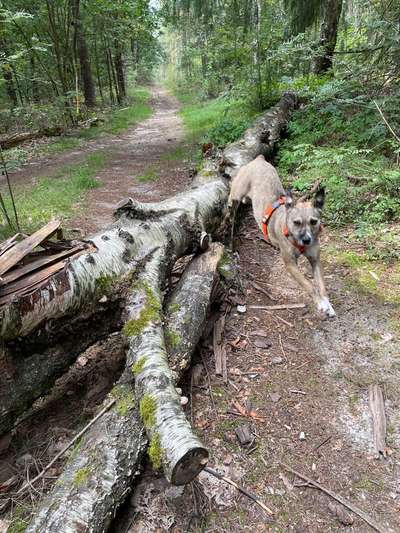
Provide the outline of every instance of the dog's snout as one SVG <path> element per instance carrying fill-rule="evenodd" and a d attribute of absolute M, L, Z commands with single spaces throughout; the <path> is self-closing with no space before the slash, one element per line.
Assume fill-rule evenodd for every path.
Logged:
<path fill-rule="evenodd" d="M 309 245 L 311 242 L 311 237 L 307 235 L 302 238 L 302 240 L 304 245 Z"/>

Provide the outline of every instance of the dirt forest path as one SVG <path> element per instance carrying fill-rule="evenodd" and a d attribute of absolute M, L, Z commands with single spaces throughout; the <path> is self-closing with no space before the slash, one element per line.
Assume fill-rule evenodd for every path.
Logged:
<path fill-rule="evenodd" d="M 183 124 L 178 114 L 179 108 L 179 101 L 162 87 L 152 85 L 150 104 L 153 112 L 151 117 L 130 128 L 121 134 L 103 136 L 97 139 L 84 142 L 79 149 L 67 150 L 50 158 L 40 158 L 31 162 L 19 171 L 13 173 L 14 184 L 34 183 L 38 178 L 54 176 L 56 172 L 69 165 L 80 164 L 88 154 L 99 152 L 106 153 L 106 163 L 95 177 L 99 182 L 99 187 L 90 191 L 77 207 L 77 213 L 66 225 L 71 228 L 79 228 L 84 236 L 105 227 L 112 221 L 112 214 L 116 204 L 122 199 L 131 196 L 144 201 L 157 201 L 175 194 L 186 186 L 188 179 L 188 173 L 182 162 L 171 156 L 176 148 L 182 145 L 184 138 Z M 137 177 L 142 177 L 140 182 Z"/>
<path fill-rule="evenodd" d="M 184 137 L 183 124 L 178 114 L 179 106 L 178 100 L 161 87 L 153 87 L 151 102 L 153 112 L 152 116 L 124 133 L 95 147 L 108 153 L 107 163 L 96 176 L 101 185 L 89 192 L 84 201 L 84 210 L 68 224 L 77 227 L 87 234 L 101 229 L 112 221 L 112 214 L 117 203 L 123 198 L 132 197 L 140 201 L 158 201 L 175 194 L 186 186 L 188 181 L 188 171 L 181 165 L 177 167 L 174 159 L 169 157 L 172 151 L 182 144 Z"/>

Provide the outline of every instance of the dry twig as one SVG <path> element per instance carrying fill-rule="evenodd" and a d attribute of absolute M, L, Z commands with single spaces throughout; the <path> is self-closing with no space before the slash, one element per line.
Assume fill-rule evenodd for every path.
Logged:
<path fill-rule="evenodd" d="M 288 471 L 307 482 L 311 486 L 320 490 L 332 498 L 340 503 L 345 507 L 357 515 L 365 521 L 369 525 L 374 529 L 380 533 L 388 533 L 387 529 L 384 529 L 381 525 L 377 523 L 365 512 L 346 500 L 341 496 L 326 488 L 317 482 L 301 473 L 293 469 L 284 463 L 278 463 Z"/>
<path fill-rule="evenodd" d="M 266 506 L 257 496 L 251 493 L 242 487 L 232 480 L 220 474 L 213 469 L 209 467 L 205 467 L 204 470 L 215 477 L 229 484 L 235 488 L 240 492 L 249 498 L 265 511 L 268 515 L 273 516 L 273 511 Z"/>
<path fill-rule="evenodd" d="M 26 489 L 31 488 L 34 483 L 43 477 L 46 472 L 54 465 L 56 461 L 62 457 L 88 430 L 98 419 L 102 416 L 116 403 L 116 399 L 113 399 L 72 439 L 47 465 L 37 476 L 23 485 L 17 492 L 17 494 L 24 493 Z"/>
<path fill-rule="evenodd" d="M 271 311 L 276 310 L 294 309 L 298 309 L 305 308 L 307 304 L 303 303 L 295 303 L 289 304 L 291 303 L 287 304 L 283 304 L 266 306 L 260 305 L 253 305 L 249 306 L 250 309 L 269 310 Z"/>
<path fill-rule="evenodd" d="M 379 106 L 375 100 L 374 103 L 382 119 L 395 139 L 400 143 L 400 138 L 393 129 L 388 122 Z"/>

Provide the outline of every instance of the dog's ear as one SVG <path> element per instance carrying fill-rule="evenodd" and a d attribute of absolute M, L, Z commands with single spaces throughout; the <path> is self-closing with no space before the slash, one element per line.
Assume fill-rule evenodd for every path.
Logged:
<path fill-rule="evenodd" d="M 325 200 L 325 191 L 324 187 L 320 187 L 317 191 L 315 195 L 313 203 L 314 207 L 321 210 L 323 208 Z"/>
<path fill-rule="evenodd" d="M 293 207 L 294 202 L 293 200 L 292 191 L 291 189 L 287 189 L 285 193 L 285 205 L 287 209 L 291 209 L 289 208 Z"/>

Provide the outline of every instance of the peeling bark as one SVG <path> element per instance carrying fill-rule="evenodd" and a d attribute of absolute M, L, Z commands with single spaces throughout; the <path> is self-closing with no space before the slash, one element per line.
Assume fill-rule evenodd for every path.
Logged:
<path fill-rule="evenodd" d="M 223 161 L 222 166 L 227 174 L 232 177 L 236 174 L 240 167 L 252 161 L 257 155 L 262 154 L 267 158 L 271 158 L 274 152 L 275 146 L 278 141 L 290 118 L 291 112 L 297 107 L 297 96 L 293 93 L 286 93 L 277 105 L 256 120 L 254 126 L 250 127 L 245 133 L 243 138 L 225 148 L 223 156 Z"/>

